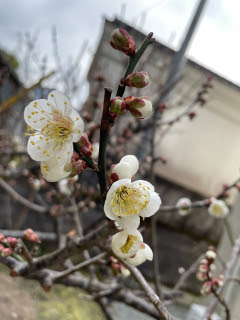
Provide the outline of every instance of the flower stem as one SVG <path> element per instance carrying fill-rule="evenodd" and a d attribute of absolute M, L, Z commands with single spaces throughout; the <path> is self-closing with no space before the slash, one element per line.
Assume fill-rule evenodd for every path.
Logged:
<path fill-rule="evenodd" d="M 130 57 L 128 66 L 123 78 L 125 79 L 128 75 L 132 73 L 136 65 L 145 51 L 147 47 L 155 41 L 156 40 L 152 38 L 153 34 L 152 32 L 148 34 L 148 35 L 144 40 L 141 46 L 135 55 L 131 56 Z M 125 89 L 125 86 L 120 84 L 117 91 L 116 96 L 122 97 L 124 93 Z"/>
<path fill-rule="evenodd" d="M 224 218 L 224 223 L 228 236 L 228 237 L 230 241 L 232 246 L 234 246 L 235 241 L 234 240 L 232 229 L 232 228 L 227 218 L 225 220 Z"/>

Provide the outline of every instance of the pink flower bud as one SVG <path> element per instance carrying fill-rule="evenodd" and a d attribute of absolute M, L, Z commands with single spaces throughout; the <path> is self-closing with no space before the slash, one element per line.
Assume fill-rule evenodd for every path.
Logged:
<path fill-rule="evenodd" d="M 147 72 L 143 71 L 139 72 L 136 72 L 129 75 L 128 76 L 124 81 L 124 84 L 127 86 L 131 87 L 142 88 L 146 87 L 149 83 L 149 77 Z"/>
<path fill-rule="evenodd" d="M 13 251 L 13 249 L 9 247 L 10 248 L 4 248 L 1 252 L 2 257 L 7 257 L 11 255 Z"/>
<path fill-rule="evenodd" d="M 129 96 L 124 99 L 127 105 L 127 110 L 129 110 L 134 117 L 140 119 L 144 119 L 150 115 L 152 111 L 152 104 L 149 98 L 150 97 L 145 96 L 137 98 L 133 97 L 134 96 Z"/>
<path fill-rule="evenodd" d="M 17 244 L 17 242 L 18 242 L 16 238 L 11 237 L 7 237 L 6 240 L 12 248 L 15 248 Z"/>
<path fill-rule="evenodd" d="M 0 241 L 1 243 L 4 239 L 4 236 L 1 232 L 0 234 Z"/>
<path fill-rule="evenodd" d="M 5 248 L 1 243 L 0 245 L 0 252 Z"/>
<path fill-rule="evenodd" d="M 209 270 L 209 266 L 206 264 L 200 264 L 199 269 L 200 273 L 201 272 L 207 273 Z"/>
<path fill-rule="evenodd" d="M 68 176 L 71 178 L 75 177 L 75 176 L 83 171 L 87 168 L 87 165 L 85 161 L 83 161 L 78 153 L 74 151 L 71 159 L 71 163 L 65 165 L 64 169 L 67 171 L 71 171 L 70 175 Z"/>
<path fill-rule="evenodd" d="M 121 29 L 117 29 L 113 31 L 111 35 L 110 42 L 111 46 L 115 49 L 123 52 L 127 55 L 129 56 L 134 55 L 136 51 L 136 47 L 135 43 L 133 39 L 125 30 Z"/>
<path fill-rule="evenodd" d="M 33 230 L 29 228 L 30 229 L 26 229 L 24 232 L 24 238 L 29 241 L 33 242 L 37 242 L 39 240 L 37 235 L 36 234 Z"/>
<path fill-rule="evenodd" d="M 119 97 L 116 97 L 110 101 L 110 107 L 109 109 L 111 113 L 119 115 L 124 113 L 126 109 L 126 103 L 123 98 Z"/>
<path fill-rule="evenodd" d="M 199 271 L 198 273 L 197 271 L 196 277 L 199 281 L 203 281 L 207 280 L 207 273 L 204 273 Z"/>
<path fill-rule="evenodd" d="M 206 281 L 203 285 L 200 292 L 201 292 L 202 295 L 209 295 L 212 291 L 212 282 L 210 281 Z"/>
<path fill-rule="evenodd" d="M 82 153 L 88 157 L 91 157 L 93 149 L 92 150 L 92 146 L 90 142 L 89 141 L 88 136 L 84 131 L 83 133 L 80 140 L 79 139 L 78 146 L 79 146 Z"/>

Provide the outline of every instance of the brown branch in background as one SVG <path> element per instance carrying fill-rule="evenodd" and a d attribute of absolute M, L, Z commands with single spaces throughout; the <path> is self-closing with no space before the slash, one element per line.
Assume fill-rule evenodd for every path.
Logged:
<path fill-rule="evenodd" d="M 78 271 L 84 267 L 91 265 L 97 262 L 103 258 L 105 258 L 107 254 L 104 252 L 102 253 L 97 255 L 97 256 L 90 258 L 87 260 L 71 267 L 66 270 L 63 271 L 58 273 L 52 278 L 53 282 L 54 282 L 58 279 L 69 276 L 69 275 Z"/>
<path fill-rule="evenodd" d="M 162 296 L 162 292 L 160 284 L 160 280 L 159 263 L 158 247 L 157 246 L 158 242 L 157 233 L 158 235 L 157 228 L 157 221 L 158 223 L 157 215 L 153 215 L 151 218 L 151 231 L 152 239 L 151 244 L 152 242 L 153 258 L 152 266 L 153 270 L 153 276 L 156 289 L 156 292 L 161 299 Z"/>
<path fill-rule="evenodd" d="M 210 205 L 209 199 L 205 199 L 203 200 L 192 202 L 192 204 L 187 207 L 182 206 L 181 209 L 193 208 L 206 207 Z M 240 181 L 240 178 L 239 178 L 236 180 L 231 184 L 223 188 L 223 190 L 216 195 L 217 200 L 218 199 L 224 197 L 227 191 L 237 186 Z M 178 211 L 180 208 L 175 205 L 171 206 L 161 206 L 158 212 L 158 213 L 163 212 L 171 212 Z"/>
<path fill-rule="evenodd" d="M 135 267 L 129 264 L 123 259 L 120 258 L 113 254 L 128 270 L 129 270 L 134 278 L 139 284 L 149 299 L 150 301 L 155 307 L 161 317 L 161 319 L 166 320 L 173 320 L 176 319 L 172 317 L 168 312 L 162 301 L 160 299 L 149 285 L 139 270 Z"/>
<path fill-rule="evenodd" d="M 1 178 L 0 179 L 0 187 L 1 187 L 8 193 L 12 196 L 14 200 L 29 208 L 30 209 L 40 213 L 47 213 L 49 209 L 45 207 L 35 204 L 25 198 L 19 194 L 9 185 Z"/>
<path fill-rule="evenodd" d="M 197 268 L 199 267 L 199 263 L 204 257 L 204 255 L 201 255 L 185 272 L 181 275 L 174 287 L 172 291 L 179 291 L 184 285 L 186 281 L 192 274 L 196 272 Z"/>
<path fill-rule="evenodd" d="M 24 230 L 12 230 L 0 229 L 0 233 L 2 233 L 5 237 L 10 236 L 8 237 L 23 238 L 24 234 Z M 45 232 L 40 232 L 36 231 L 35 233 L 37 234 L 38 238 L 39 239 L 44 241 L 48 241 L 55 242 L 57 238 L 56 234 L 55 233 Z"/>
<path fill-rule="evenodd" d="M 17 102 L 21 99 L 25 97 L 28 93 L 39 86 L 43 80 L 45 80 L 51 76 L 56 72 L 54 71 L 53 71 L 48 74 L 40 79 L 37 83 L 33 84 L 31 87 L 22 89 L 20 92 L 15 95 L 11 97 L 7 100 L 1 103 L 0 106 L 0 113 L 6 110 Z"/>
<path fill-rule="evenodd" d="M 212 292 L 220 304 L 224 307 L 226 315 L 226 316 L 225 320 L 230 320 L 230 310 L 224 299 L 220 297 L 220 296 L 217 292 L 216 288 L 213 285 L 212 288 Z"/>
<path fill-rule="evenodd" d="M 235 266 L 239 259 L 240 253 L 240 236 L 236 241 L 234 246 L 232 250 L 232 254 L 230 259 L 228 263 L 227 262 L 227 267 L 224 273 L 223 284 L 222 286 L 217 289 L 216 293 L 219 297 L 223 291 L 223 290 L 231 277 L 233 271 Z M 215 309 L 219 300 L 215 297 L 211 302 L 209 306 L 206 311 L 205 316 L 207 318 L 211 316 Z"/>

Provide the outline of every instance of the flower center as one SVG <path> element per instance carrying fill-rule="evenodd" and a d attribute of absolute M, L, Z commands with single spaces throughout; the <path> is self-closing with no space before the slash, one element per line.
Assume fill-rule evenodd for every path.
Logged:
<path fill-rule="evenodd" d="M 222 206 L 218 204 L 214 204 L 213 208 L 212 206 L 212 211 L 214 215 L 218 216 L 222 215 L 223 211 Z"/>
<path fill-rule="evenodd" d="M 121 185 L 112 195 L 113 197 L 111 203 L 112 208 L 114 213 L 118 215 L 125 215 L 138 214 L 141 210 L 145 208 L 149 202 L 150 198 L 150 195 L 147 189 L 149 187 L 140 187 L 138 188 L 128 187 Z"/>
<path fill-rule="evenodd" d="M 57 144 L 57 146 L 62 145 L 65 141 L 69 141 L 68 136 L 72 133 L 73 121 L 68 116 L 64 116 L 59 112 L 53 116 L 53 121 L 50 121 L 43 129 L 42 127 L 41 134 L 42 134 L 48 138 L 51 139 L 55 140 Z"/>
<path fill-rule="evenodd" d="M 121 247 L 120 248 L 121 252 L 125 254 L 127 254 L 132 246 L 136 241 L 137 240 L 137 236 L 132 235 L 128 235 L 128 237 L 126 243 Z"/>

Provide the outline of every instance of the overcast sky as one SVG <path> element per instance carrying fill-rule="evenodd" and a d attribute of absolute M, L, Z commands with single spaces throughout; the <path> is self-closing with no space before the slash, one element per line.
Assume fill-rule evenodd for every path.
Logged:
<path fill-rule="evenodd" d="M 51 32 L 52 26 L 56 26 L 60 52 L 63 59 L 76 55 L 84 39 L 89 39 L 90 53 L 94 53 L 97 44 L 102 31 L 103 23 L 103 16 L 110 18 L 122 15 L 124 21 L 146 33 L 153 32 L 156 39 L 177 48 L 181 42 L 190 18 L 199 0 L 130 0 L 126 1 L 100 0 L 12 0 L 2 1 L 0 13 L 0 47 L 12 51 L 16 50 L 16 36 L 17 32 L 35 31 L 39 33 L 37 47 L 40 53 L 52 55 Z M 207 4 L 191 45 L 188 51 L 188 55 L 199 63 L 235 82 L 240 85 L 240 67 L 239 63 L 240 53 L 240 43 L 239 39 L 240 27 L 240 0 L 208 0 Z M 91 54 L 87 54 L 84 61 L 85 69 L 90 61 Z M 52 59 L 49 64 L 54 64 Z M 145 11 L 145 20 L 143 15 Z"/>

